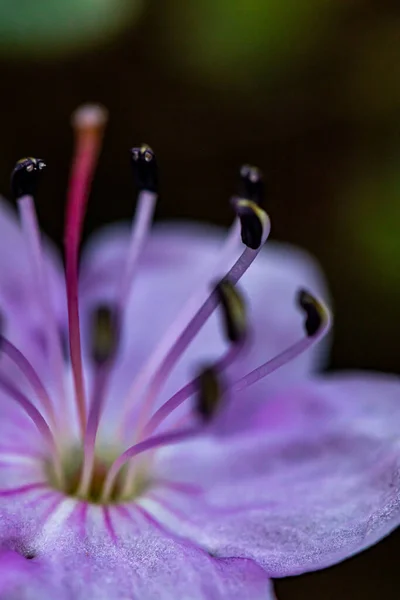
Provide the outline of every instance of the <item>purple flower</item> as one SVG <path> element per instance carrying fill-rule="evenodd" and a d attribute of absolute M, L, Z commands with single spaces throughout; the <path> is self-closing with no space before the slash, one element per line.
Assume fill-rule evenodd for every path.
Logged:
<path fill-rule="evenodd" d="M 55 251 L 39 236 L 33 199 L 44 161 L 31 158 L 18 162 L 11 181 L 19 206 L 21 226 L 4 204 L 0 213 L 0 293 L 2 312 L 0 487 L 0 599 L 109 599 L 260 600 L 274 597 L 268 577 L 290 575 L 331 565 L 376 542 L 397 525 L 399 514 L 399 451 L 400 385 L 395 376 L 350 374 L 309 378 L 323 352 L 319 342 L 329 328 L 329 315 L 323 303 L 315 298 L 325 294 L 320 274 L 306 254 L 270 243 L 260 252 L 269 231 L 269 219 L 258 203 L 262 182 L 255 168 L 242 169 L 243 194 L 232 203 L 238 217 L 224 242 L 219 231 L 193 226 L 159 226 L 147 237 L 157 196 L 157 164 L 150 147 L 132 149 L 131 162 L 139 191 L 137 213 L 132 228 L 110 227 L 94 239 L 83 254 L 78 283 L 78 252 L 87 195 L 99 148 L 104 114 L 99 108 L 85 107 L 75 115 L 77 144 L 68 199 L 65 235 L 65 278 Z M 235 284 L 240 280 L 252 307 L 248 314 Z"/>

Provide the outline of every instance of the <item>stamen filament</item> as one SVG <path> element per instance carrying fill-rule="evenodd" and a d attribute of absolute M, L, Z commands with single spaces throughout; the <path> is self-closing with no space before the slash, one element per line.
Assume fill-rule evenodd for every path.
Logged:
<path fill-rule="evenodd" d="M 75 389 L 75 397 L 82 438 L 85 434 L 86 422 L 86 405 L 82 361 L 78 296 L 78 264 L 79 246 L 81 238 L 83 221 L 91 183 L 100 150 L 103 131 L 106 120 L 106 111 L 99 106 L 83 106 L 74 114 L 73 125 L 77 136 L 75 154 L 72 167 L 68 196 L 64 244 L 65 248 L 66 276 L 68 311 L 70 352 Z"/>
<path fill-rule="evenodd" d="M 10 360 L 18 367 L 32 387 L 37 397 L 43 406 L 54 426 L 55 419 L 54 408 L 51 399 L 45 387 L 35 369 L 29 361 L 17 347 L 8 340 L 2 336 L 0 336 L 0 353 L 7 355 Z"/>
<path fill-rule="evenodd" d="M 157 200 L 157 194 L 147 190 L 140 190 L 138 198 L 138 206 L 133 222 L 129 248 L 124 271 L 121 281 L 117 302 L 118 320 L 118 330 L 116 334 L 119 339 L 124 307 L 126 307 L 140 256 L 150 229 Z M 107 386 L 114 362 L 113 358 L 97 369 L 94 382 L 84 443 L 84 456 L 81 480 L 79 486 L 78 494 L 84 496 L 89 489 L 94 463 L 96 438 L 101 414 L 103 408 Z"/>
<path fill-rule="evenodd" d="M 140 435 L 140 439 L 144 439 L 152 435 L 157 428 L 186 400 L 198 391 L 199 377 L 196 377 L 177 392 L 156 411 L 146 425 Z M 217 372 L 221 372 L 228 368 L 243 350 L 244 341 L 230 347 L 224 355 L 214 366 L 214 368 Z"/>
<path fill-rule="evenodd" d="M 81 477 L 78 489 L 78 495 L 83 497 L 87 494 L 90 487 L 95 457 L 95 446 L 99 423 L 105 397 L 105 392 L 110 373 L 110 369 L 106 364 L 97 369 L 93 386 L 91 403 L 84 440 L 83 463 Z"/>
<path fill-rule="evenodd" d="M 181 334 L 186 328 L 209 294 L 209 281 L 210 277 L 208 273 L 205 280 L 188 300 L 176 318 L 172 323 L 143 367 L 128 392 L 122 414 L 126 415 L 135 399 L 139 397 L 150 382 L 154 372 L 171 348 L 177 336 Z M 226 268 L 226 264 L 230 261 L 235 253 L 240 241 L 240 220 L 236 218 L 228 234 L 227 238 L 221 251 L 221 257 L 213 273 L 213 277 L 217 279 L 221 277 Z M 129 417 L 124 420 L 124 424 L 129 423 Z"/>
<path fill-rule="evenodd" d="M 325 308 L 325 321 L 323 325 L 316 335 L 304 337 L 285 350 L 241 378 L 231 385 L 229 389 L 233 392 L 238 392 L 250 386 L 279 369 L 300 355 L 322 339 L 326 334 L 330 327 L 330 320 L 328 310 Z"/>
<path fill-rule="evenodd" d="M 174 331 L 170 334 L 174 336 L 175 341 L 167 353 L 156 367 L 154 376 L 149 382 L 149 388 L 140 408 L 135 433 L 135 440 L 150 417 L 154 403 L 161 389 L 180 357 L 220 303 L 220 296 L 213 291 L 197 311 L 179 336 Z M 270 232 L 270 223 L 266 213 L 261 242 L 256 250 L 247 246 L 233 265 L 224 278 L 230 281 L 231 285 L 236 285 L 258 255 Z M 132 480 L 132 469 L 128 469 L 126 485 Z M 139 376 L 137 393 L 142 392 L 142 382 Z M 181 326 L 181 321 L 178 316 L 177 325 Z M 229 247 L 232 242 L 229 235 Z M 129 415 L 126 422 L 130 422 Z"/>
<path fill-rule="evenodd" d="M 213 291 L 201 307 L 193 317 L 191 321 L 183 332 L 177 337 L 175 342 L 170 350 L 156 370 L 142 405 L 138 420 L 137 430 L 140 431 L 150 415 L 156 398 L 162 387 L 178 360 L 194 338 L 220 303 L 220 299 Z M 256 250 L 246 247 L 239 258 L 228 272 L 226 277 L 232 285 L 236 284 L 244 274 L 256 258 L 262 246 Z"/>
<path fill-rule="evenodd" d="M 60 398 L 60 401 L 65 400 L 63 353 L 58 329 L 54 312 L 48 291 L 49 287 L 47 274 L 44 261 L 42 247 L 40 232 L 33 197 L 28 195 L 18 198 L 18 207 L 24 235 L 27 241 L 28 256 L 31 257 L 33 269 L 33 282 L 37 289 L 37 296 L 46 320 L 46 327 L 44 328 L 47 335 L 48 349 L 48 354 L 57 388 L 57 392 Z M 51 400 L 46 393 L 48 401 L 47 409 L 50 410 Z M 54 410 L 51 406 L 51 416 L 54 424 Z"/>
<path fill-rule="evenodd" d="M 105 503 L 109 498 L 117 476 L 120 470 L 127 461 L 144 452 L 152 449 L 170 445 L 185 441 L 194 437 L 202 430 L 198 427 L 193 427 L 182 430 L 163 433 L 140 442 L 130 447 L 114 461 L 110 468 L 105 481 L 102 495 L 101 502 Z"/>
<path fill-rule="evenodd" d="M 158 196 L 156 193 L 146 190 L 141 190 L 138 196 L 137 207 L 135 217 L 133 221 L 128 252 L 127 254 L 125 266 L 121 281 L 118 302 L 118 307 L 121 312 L 126 305 L 129 297 L 134 277 L 137 271 L 138 262 L 151 227 Z"/>
<path fill-rule="evenodd" d="M 63 481 L 63 473 L 58 448 L 53 435 L 46 420 L 44 418 L 40 412 L 26 396 L 19 390 L 2 374 L 0 374 L 0 388 L 18 404 L 29 417 L 35 425 L 39 432 L 43 437 L 49 448 L 54 463 L 55 473 L 60 484 L 61 485 Z"/>

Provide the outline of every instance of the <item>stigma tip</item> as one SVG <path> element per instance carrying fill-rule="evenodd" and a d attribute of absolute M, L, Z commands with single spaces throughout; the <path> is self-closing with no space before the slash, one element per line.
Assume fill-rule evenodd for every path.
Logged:
<path fill-rule="evenodd" d="M 72 114 L 71 121 L 74 128 L 78 130 L 96 130 L 101 129 L 106 125 L 108 118 L 108 112 L 106 108 L 99 104 L 83 104 L 76 109 Z"/>

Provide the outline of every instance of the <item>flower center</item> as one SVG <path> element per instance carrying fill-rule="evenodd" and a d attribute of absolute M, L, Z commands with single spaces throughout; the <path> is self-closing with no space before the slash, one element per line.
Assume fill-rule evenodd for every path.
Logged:
<path fill-rule="evenodd" d="M 121 452 L 102 449 L 95 454 L 91 478 L 88 486 L 84 493 L 80 492 L 80 487 L 84 458 L 83 448 L 77 446 L 68 450 L 64 455 L 62 460 L 63 474 L 63 480 L 60 482 L 52 462 L 48 461 L 45 467 L 46 474 L 50 485 L 62 493 L 87 502 L 99 504 L 105 504 L 102 495 L 110 467 Z M 144 469 L 138 470 L 128 492 L 124 488 L 124 483 L 126 476 L 126 467 L 123 467 L 116 477 L 107 499 L 107 505 L 127 501 L 131 501 L 143 494 L 149 488 L 150 480 Z"/>

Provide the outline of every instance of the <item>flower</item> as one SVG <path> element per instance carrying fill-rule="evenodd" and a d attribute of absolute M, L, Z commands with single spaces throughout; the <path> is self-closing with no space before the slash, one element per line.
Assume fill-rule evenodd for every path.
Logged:
<path fill-rule="evenodd" d="M 269 578 L 320 568 L 341 560 L 378 540 L 397 525 L 399 513 L 398 429 L 400 386 L 395 376 L 350 374 L 308 378 L 322 352 L 318 343 L 330 327 L 326 305 L 315 298 L 323 292 L 321 277 L 309 258 L 299 252 L 275 246 L 259 252 L 269 232 L 269 219 L 259 204 L 263 181 L 255 167 L 242 168 L 243 194 L 232 202 L 238 217 L 221 248 L 219 233 L 190 226 L 158 227 L 147 237 L 157 196 L 157 162 L 149 146 L 132 149 L 131 162 L 139 192 L 137 214 L 131 229 L 110 227 L 93 240 L 84 254 L 78 279 L 78 253 L 84 211 L 105 120 L 103 109 L 85 106 L 74 115 L 77 143 L 68 200 L 65 235 L 65 283 L 55 251 L 39 235 L 33 201 L 44 161 L 30 158 L 17 162 L 11 184 L 18 202 L 21 229 L 5 204 L 0 209 L 1 252 L 0 289 L 2 316 L 0 380 L 1 402 L 0 487 L 0 597 L 24 599 L 171 599 L 264 599 L 274 597 Z M 252 302 L 251 319 L 236 284 L 240 279 Z M 215 320 L 223 316 L 223 334 Z"/>

